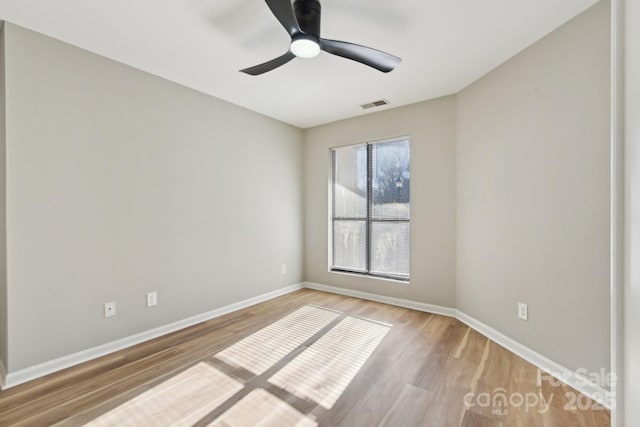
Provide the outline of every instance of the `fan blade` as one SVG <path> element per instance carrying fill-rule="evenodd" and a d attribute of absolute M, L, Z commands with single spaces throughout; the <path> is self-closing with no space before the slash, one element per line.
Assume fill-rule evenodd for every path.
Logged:
<path fill-rule="evenodd" d="M 328 53 L 339 56 L 359 62 L 379 70 L 386 73 L 392 71 L 402 60 L 397 57 L 378 50 L 363 46 L 346 42 L 326 39 L 320 39 L 320 48 Z"/>
<path fill-rule="evenodd" d="M 250 75 L 255 76 L 265 73 L 285 64 L 295 58 L 295 55 L 289 51 L 281 56 L 261 64 L 255 66 L 240 70 L 240 71 Z"/>
<path fill-rule="evenodd" d="M 292 5 L 291 0 L 265 0 L 274 15 L 283 26 L 292 38 L 296 35 L 302 32 L 299 25 Z"/>

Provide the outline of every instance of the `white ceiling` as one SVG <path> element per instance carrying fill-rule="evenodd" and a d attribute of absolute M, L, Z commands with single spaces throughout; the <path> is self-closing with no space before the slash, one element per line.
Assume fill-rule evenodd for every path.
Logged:
<path fill-rule="evenodd" d="M 289 37 L 262 0 L 0 0 L 0 19 L 8 21 L 291 124 L 303 128 L 363 114 L 360 104 L 384 98 L 392 103 L 375 111 L 455 93 L 595 3 L 594 0 L 322 0 L 322 36 L 369 46 L 402 57 L 402 63 L 391 73 L 385 74 L 358 63 L 324 53 L 313 59 L 297 59 L 269 73 L 255 77 L 238 72 L 242 68 L 258 64 L 282 54 L 289 48 Z"/>

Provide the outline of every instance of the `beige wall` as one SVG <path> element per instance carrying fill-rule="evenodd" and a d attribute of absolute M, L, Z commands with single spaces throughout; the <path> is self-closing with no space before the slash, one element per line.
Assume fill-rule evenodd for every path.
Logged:
<path fill-rule="evenodd" d="M 462 91 L 458 95 L 457 179 L 458 184 L 457 263 L 457 305 L 459 309 L 566 367 L 610 370 L 609 344 L 609 95 L 609 1 L 602 1 Z M 529 322 L 517 319 L 518 301 L 529 304 Z"/>
<path fill-rule="evenodd" d="M 447 97 L 336 122 L 306 130 L 304 159 L 305 177 L 305 280 L 314 282 L 446 306 L 455 306 L 455 219 L 456 215 L 455 196 L 455 97 Z M 410 134 L 411 148 L 411 260 L 411 278 L 409 284 L 345 274 L 329 272 L 328 227 L 330 160 L 330 147 L 383 139 Z"/>
<path fill-rule="evenodd" d="M 302 281 L 303 221 L 302 131 L 295 128 L 7 23 L 5 27 L 6 45 L 8 280 L 9 346 L 8 369 L 14 371 Z M 117 301 L 117 317 L 105 319 L 102 312 L 103 302 Z M 149 309 L 145 305 L 146 291 L 158 290 L 159 306 Z M 281 274 L 282 262 L 288 265 L 288 274 Z"/>
<path fill-rule="evenodd" d="M 625 122 L 625 154 L 626 158 L 625 203 L 625 233 L 627 237 L 625 248 L 625 256 L 624 321 L 625 328 L 624 337 L 624 414 L 626 427 L 636 426 L 640 417 L 640 406 L 637 401 L 640 394 L 640 231 L 640 65 L 640 31 L 638 27 L 640 20 L 640 4 L 635 0 L 624 0 L 624 37 L 625 61 L 624 65 L 625 85 L 625 104 L 624 108 Z"/>

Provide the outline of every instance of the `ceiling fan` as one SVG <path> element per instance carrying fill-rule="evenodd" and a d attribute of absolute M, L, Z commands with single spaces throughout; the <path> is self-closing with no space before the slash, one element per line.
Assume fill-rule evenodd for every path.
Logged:
<path fill-rule="evenodd" d="M 318 55 L 320 50 L 365 64 L 386 73 L 394 69 L 401 62 L 400 58 L 378 50 L 363 46 L 346 42 L 320 38 L 321 5 L 318 0 L 296 0 L 292 5 L 290 0 L 265 0 L 272 12 L 291 37 L 290 49 L 284 54 L 274 59 L 258 65 L 240 70 L 240 71 L 253 76 L 259 75 L 272 70 L 287 63 L 296 57 L 307 58 L 312 58 Z"/>

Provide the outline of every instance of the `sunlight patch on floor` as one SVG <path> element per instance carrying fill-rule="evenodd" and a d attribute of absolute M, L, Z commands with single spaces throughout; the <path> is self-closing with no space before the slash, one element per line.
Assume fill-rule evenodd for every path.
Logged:
<path fill-rule="evenodd" d="M 288 402 L 264 389 L 269 383 L 301 399 L 313 402 L 327 409 L 332 407 L 378 346 L 392 326 L 367 319 L 349 316 L 333 310 L 307 305 L 214 355 L 215 359 L 234 367 L 246 369 L 256 376 L 246 384 L 229 376 L 209 363 L 201 362 L 150 389 L 86 424 L 91 427 L 117 426 L 121 427 L 168 426 L 183 427 L 212 422 L 207 425 L 218 427 L 282 427 L 286 426 L 317 427 L 315 419 L 293 407 Z"/>
<path fill-rule="evenodd" d="M 281 427 L 285 426 L 298 427 L 314 427 L 318 425 L 314 420 L 301 413 L 282 400 L 263 389 L 255 389 L 223 414 L 219 418 L 209 425 L 209 427 L 252 427 L 256 426 L 263 427 Z"/>
<path fill-rule="evenodd" d="M 331 408 L 373 352 L 389 330 L 390 326 L 358 318 L 347 317 L 339 323 L 322 337 L 269 379 L 270 383 L 284 389 L 301 398 L 312 400 L 327 409 Z"/>
<path fill-rule="evenodd" d="M 114 426 L 123 427 L 149 427 L 165 426 L 186 427 L 194 424 L 240 390 L 244 385 L 206 363 L 201 362 L 119 406 L 85 425 L 92 427 Z"/>
<path fill-rule="evenodd" d="M 217 354 L 216 358 L 232 366 L 246 369 L 256 375 L 260 375 L 325 327 L 341 314 L 334 311 L 312 306 L 304 306 L 285 317 L 247 337 Z"/>

